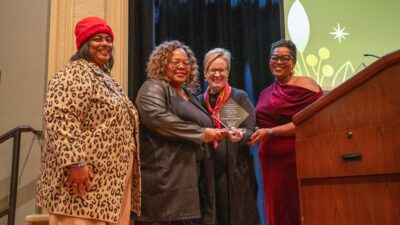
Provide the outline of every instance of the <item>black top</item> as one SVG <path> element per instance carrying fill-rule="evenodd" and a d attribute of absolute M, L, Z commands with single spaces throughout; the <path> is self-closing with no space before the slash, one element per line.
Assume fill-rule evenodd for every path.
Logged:
<path fill-rule="evenodd" d="M 259 224 L 259 220 L 257 206 L 257 185 L 255 175 L 253 160 L 247 143 L 254 131 L 255 123 L 255 115 L 254 108 L 247 95 L 244 91 L 232 87 L 231 98 L 250 114 L 238 127 L 246 129 L 242 140 L 235 143 L 231 142 L 226 136 L 220 142 L 217 150 L 211 149 L 212 161 L 210 164 L 214 167 L 211 174 L 215 176 L 215 195 L 216 200 L 212 202 L 214 208 L 215 218 L 218 218 L 218 224 L 222 221 L 220 218 L 226 218 L 230 225 L 250 225 Z M 219 181 L 218 175 L 222 171 L 226 172 L 226 181 L 224 186 Z M 204 104 L 204 94 L 199 97 L 201 103 Z M 216 100 L 216 96 L 212 97 L 210 103 Z M 202 223 L 207 225 L 214 223 Z M 213 148 L 211 142 L 209 147 Z M 225 207 L 221 207 L 226 203 Z"/>

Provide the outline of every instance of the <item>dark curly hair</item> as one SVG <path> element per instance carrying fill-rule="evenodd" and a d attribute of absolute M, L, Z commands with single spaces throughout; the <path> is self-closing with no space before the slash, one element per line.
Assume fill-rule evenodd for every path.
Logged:
<path fill-rule="evenodd" d="M 166 70 L 171 58 L 173 51 L 177 49 L 183 49 L 187 54 L 189 59 L 190 65 L 190 74 L 188 79 L 185 83 L 186 87 L 187 87 L 193 92 L 199 89 L 199 85 L 198 76 L 199 74 L 197 61 L 194 54 L 190 48 L 181 42 L 175 40 L 173 41 L 166 41 L 156 47 L 152 52 L 147 63 L 147 77 L 152 79 L 163 80 L 169 82 Z"/>

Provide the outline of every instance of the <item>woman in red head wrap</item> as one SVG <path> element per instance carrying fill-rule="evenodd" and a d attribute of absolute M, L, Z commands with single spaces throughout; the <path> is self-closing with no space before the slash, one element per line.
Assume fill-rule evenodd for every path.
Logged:
<path fill-rule="evenodd" d="M 122 224 L 129 224 L 130 210 L 140 215 L 140 206 L 141 180 L 139 166 L 138 115 L 134 106 L 118 84 L 111 76 L 110 71 L 113 65 L 113 44 L 114 36 L 110 27 L 100 17 L 87 17 L 77 22 L 75 30 L 77 51 L 71 58 L 69 63 L 50 79 L 44 109 L 44 115 L 46 132 L 45 143 L 41 156 L 41 173 L 38 179 L 37 197 L 36 202 L 40 206 L 49 210 L 49 225 L 95 224 L 99 225 Z"/>

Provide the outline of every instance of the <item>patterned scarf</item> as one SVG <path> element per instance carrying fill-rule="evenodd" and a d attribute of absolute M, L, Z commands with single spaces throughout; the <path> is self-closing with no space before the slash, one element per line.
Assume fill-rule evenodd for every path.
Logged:
<path fill-rule="evenodd" d="M 232 89 L 228 83 L 227 82 L 224 88 L 219 94 L 216 101 L 214 108 L 211 106 L 210 101 L 210 87 L 208 87 L 205 93 L 204 98 L 206 107 L 213 117 L 213 121 L 217 128 L 221 128 L 221 125 L 219 121 L 220 120 L 220 116 L 219 112 L 220 110 L 228 99 L 229 99 L 231 92 Z M 218 146 L 218 142 L 216 139 L 213 143 L 215 151 L 216 150 Z"/>

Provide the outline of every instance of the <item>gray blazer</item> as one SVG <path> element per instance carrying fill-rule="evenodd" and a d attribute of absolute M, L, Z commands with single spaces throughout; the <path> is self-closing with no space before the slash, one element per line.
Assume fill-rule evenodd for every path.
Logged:
<path fill-rule="evenodd" d="M 140 217 L 135 219 L 142 221 L 167 221 L 192 219 L 201 217 L 201 211 L 198 184 L 200 165 L 208 153 L 203 150 L 206 145 L 202 143 L 205 127 L 209 127 L 213 124 L 211 118 L 195 96 L 188 92 L 190 102 L 195 106 L 193 111 L 182 110 L 182 99 L 167 82 L 153 79 L 147 79 L 140 89 L 136 101 L 137 108 L 140 116 L 141 124 L 140 129 L 142 188 L 142 212 Z"/>

